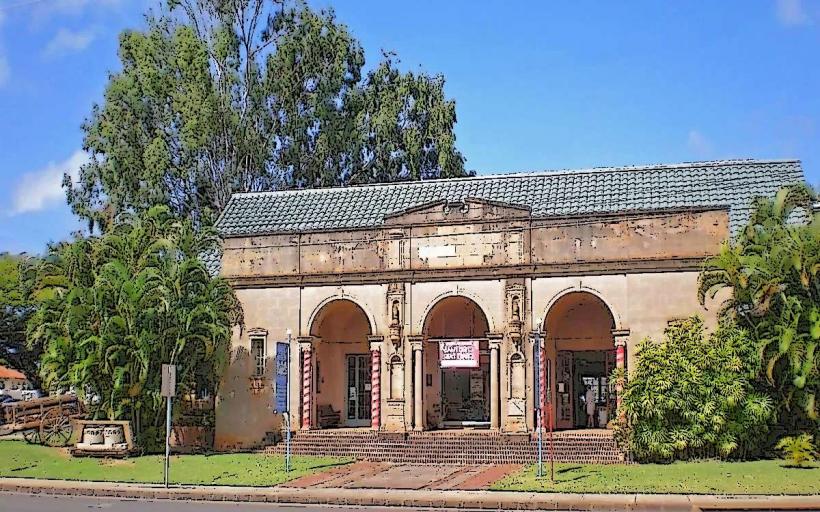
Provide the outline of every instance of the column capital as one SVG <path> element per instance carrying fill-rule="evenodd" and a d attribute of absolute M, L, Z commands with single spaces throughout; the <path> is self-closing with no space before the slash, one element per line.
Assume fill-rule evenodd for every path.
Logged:
<path fill-rule="evenodd" d="M 370 350 L 382 350 L 382 344 L 384 340 L 384 336 L 378 335 L 368 335 L 368 341 Z"/>
<path fill-rule="evenodd" d="M 618 329 L 611 331 L 614 341 L 615 346 L 625 346 L 628 338 L 630 335 L 630 329 Z"/>
<path fill-rule="evenodd" d="M 424 340 L 424 336 L 420 335 L 408 335 L 407 338 L 408 343 L 411 345 L 412 350 L 422 350 Z"/>
<path fill-rule="evenodd" d="M 547 330 L 533 330 L 529 332 L 528 337 L 531 343 L 535 343 L 536 339 L 540 339 L 542 341 L 546 338 L 547 334 Z"/>
<path fill-rule="evenodd" d="M 492 350 L 499 350 L 504 337 L 504 333 L 487 333 L 486 337 L 487 336 L 489 344 L 489 348 Z"/>
<path fill-rule="evenodd" d="M 314 343 L 319 339 L 313 336 L 300 336 L 296 338 L 301 350 L 312 350 L 314 347 Z"/>

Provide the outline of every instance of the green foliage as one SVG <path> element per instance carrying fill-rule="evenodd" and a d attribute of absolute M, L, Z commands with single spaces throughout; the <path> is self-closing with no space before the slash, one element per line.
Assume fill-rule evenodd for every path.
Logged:
<path fill-rule="evenodd" d="M 230 2 L 215 0 L 168 1 L 168 8 L 158 16 L 149 16 L 146 31 L 125 31 L 120 35 L 119 54 L 122 70 L 111 75 L 102 105 L 95 106 L 84 124 L 86 150 L 93 156 L 74 183 L 66 176 L 67 199 L 76 214 L 104 229 L 117 214 L 130 211 L 140 212 L 160 203 L 169 206 L 174 214 L 208 226 L 235 192 L 312 187 L 466 175 L 463 158 L 455 146 L 455 104 L 444 96 L 444 77 L 400 72 L 389 56 L 364 77 L 364 51 L 345 25 L 338 22 L 332 10 L 313 10 L 302 2 L 257 0 Z"/>
<path fill-rule="evenodd" d="M 674 324 L 666 329 L 664 342 L 658 343 L 646 338 L 638 347 L 636 368 L 630 371 L 623 397 L 622 408 L 630 427 L 628 438 L 630 451 L 640 460 L 667 460 L 715 454 L 724 457 L 749 455 L 756 449 L 759 439 L 766 431 L 774 410 L 771 399 L 754 390 L 753 377 L 759 369 L 757 357 L 746 332 L 727 322 L 721 324 L 715 332 L 706 336 L 701 318 L 694 317 Z"/>
<path fill-rule="evenodd" d="M 782 452 L 784 457 L 792 467 L 805 467 L 809 463 L 815 460 L 816 453 L 812 442 L 814 437 L 806 432 L 798 436 L 789 436 L 780 439 L 775 447 Z"/>
<path fill-rule="evenodd" d="M 787 429 L 794 431 L 808 425 L 818 425 L 817 399 L 820 387 L 820 275 L 820 213 L 811 214 L 812 203 L 817 200 L 816 194 L 805 185 L 783 188 L 774 199 L 759 199 L 750 222 L 733 243 L 724 243 L 718 255 L 708 260 L 700 278 L 699 297 L 702 304 L 722 289 L 731 288 L 733 293 L 722 309 L 722 315 L 747 328 L 758 351 L 766 379 L 779 407 L 781 419 Z M 810 217 L 808 222 L 794 222 L 797 213 Z"/>
<path fill-rule="evenodd" d="M 27 343 L 25 333 L 26 323 L 33 313 L 35 304 L 28 294 L 26 277 L 30 268 L 37 262 L 36 258 L 24 255 L 13 255 L 3 252 L 0 256 L 0 364 L 8 365 L 23 372 L 35 387 L 39 387 L 38 364 L 42 350 L 39 345 L 31 345 Z"/>
<path fill-rule="evenodd" d="M 44 298 L 28 325 L 28 337 L 45 347 L 40 373 L 49 390 L 73 388 L 90 404 L 96 417 L 131 420 L 144 447 L 152 448 L 164 419 L 160 388 L 162 363 L 177 364 L 178 395 L 205 390 L 214 395 L 228 357 L 232 327 L 241 323 L 241 310 L 233 291 L 223 279 L 210 277 L 197 255 L 213 246 L 214 240 L 207 229 L 196 234 L 190 221 L 177 221 L 167 207 L 154 207 L 140 216 L 123 214 L 101 237 L 83 238 L 54 247 L 37 267 L 33 281 L 33 292 Z"/>

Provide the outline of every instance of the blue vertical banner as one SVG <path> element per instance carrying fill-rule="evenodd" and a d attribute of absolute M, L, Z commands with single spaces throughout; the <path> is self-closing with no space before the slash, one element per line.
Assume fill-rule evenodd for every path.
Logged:
<path fill-rule="evenodd" d="M 289 408 L 288 406 L 289 366 L 289 344 L 286 342 L 277 342 L 276 346 L 275 367 L 276 371 L 275 376 L 275 412 L 282 413 L 288 412 Z"/>

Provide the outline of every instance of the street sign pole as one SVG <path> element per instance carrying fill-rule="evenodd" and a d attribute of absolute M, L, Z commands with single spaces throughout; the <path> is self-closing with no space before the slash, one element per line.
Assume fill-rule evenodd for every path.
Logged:
<path fill-rule="evenodd" d="M 288 406 L 288 411 L 285 412 L 286 424 L 286 473 L 289 473 L 291 466 L 291 419 Z M 287 367 L 290 368 L 290 354 L 291 338 L 292 334 L 289 328 L 287 334 L 287 341 L 288 345 L 287 356 Z M 287 387 L 288 391 L 286 399 L 289 401 L 289 379 Z"/>
<path fill-rule="evenodd" d="M 169 364 L 162 364 L 162 372 L 161 395 L 166 398 L 166 425 L 165 448 L 164 473 L 164 484 L 167 489 L 169 485 L 169 471 L 170 449 L 170 437 L 172 409 L 172 399 L 175 394 L 176 376 L 176 366 Z"/>
<path fill-rule="evenodd" d="M 164 473 L 164 484 L 167 489 L 169 486 L 169 467 L 170 445 L 170 439 L 171 417 L 172 405 L 171 403 L 172 399 L 169 395 L 166 399 L 166 431 L 165 450 Z"/>

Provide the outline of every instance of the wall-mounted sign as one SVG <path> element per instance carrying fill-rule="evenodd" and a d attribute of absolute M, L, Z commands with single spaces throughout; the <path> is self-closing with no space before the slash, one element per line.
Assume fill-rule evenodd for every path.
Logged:
<path fill-rule="evenodd" d="M 275 365 L 276 369 L 275 378 L 275 402 L 274 407 L 275 411 L 281 413 L 288 412 L 288 385 L 289 363 L 289 344 L 286 342 L 277 342 L 276 346 Z"/>
<path fill-rule="evenodd" d="M 479 368 L 479 340 L 441 340 L 439 343 L 439 355 L 441 368 Z"/>

